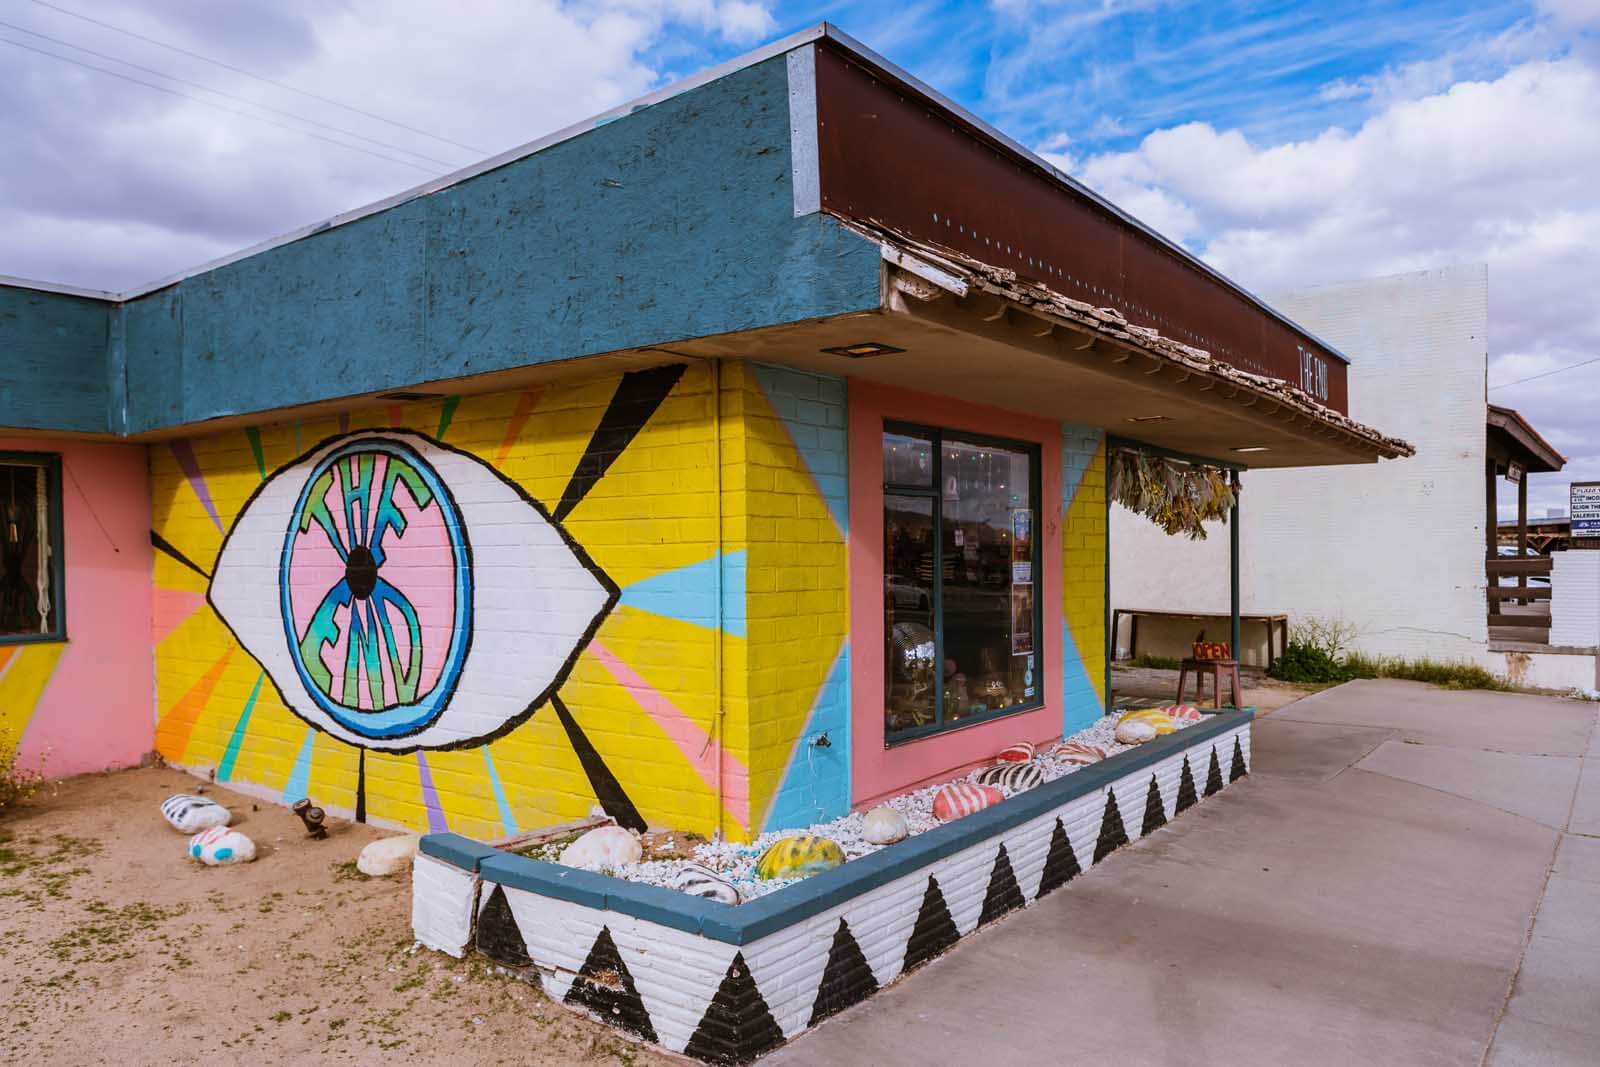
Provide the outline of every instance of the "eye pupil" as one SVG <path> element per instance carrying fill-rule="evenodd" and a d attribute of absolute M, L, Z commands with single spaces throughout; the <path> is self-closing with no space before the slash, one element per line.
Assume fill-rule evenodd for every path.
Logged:
<path fill-rule="evenodd" d="M 363 600 L 368 599 L 376 586 L 378 566 L 369 548 L 363 545 L 358 545 L 350 550 L 346 562 L 345 579 L 354 597 Z"/>

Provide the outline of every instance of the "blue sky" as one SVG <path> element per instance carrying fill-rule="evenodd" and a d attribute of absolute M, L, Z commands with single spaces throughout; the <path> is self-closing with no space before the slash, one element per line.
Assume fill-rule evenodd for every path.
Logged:
<path fill-rule="evenodd" d="M 0 101 L 0 272 L 113 290 L 149 281 L 380 198 L 564 126 L 815 22 L 829 20 L 1258 292 L 1465 263 L 1487 263 L 1490 281 L 1489 396 L 1523 410 L 1570 459 L 1569 475 L 1600 480 L 1600 439 L 1592 414 L 1600 386 L 1600 357 L 1600 103 L 1600 0 L 1456 3 L 1433 0 L 1345 4 L 1036 0 L 804 4 L 773 0 L 477 0 L 449 19 L 434 0 L 17 0 L 0 13 L 0 55 L 8 86 Z M 1531 492 L 1537 509 L 1564 503 L 1564 480 L 1539 479 Z"/>

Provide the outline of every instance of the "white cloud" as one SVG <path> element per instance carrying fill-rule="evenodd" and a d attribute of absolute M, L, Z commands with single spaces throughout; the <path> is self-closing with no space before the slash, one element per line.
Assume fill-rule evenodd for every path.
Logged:
<path fill-rule="evenodd" d="M 696 70 L 774 30 L 768 5 L 750 0 L 480 0 L 467 16 L 427 0 L 245 1 L 226 12 L 201 4 L 128 5 L 78 0 L 72 6 L 102 20 L 483 150 L 472 152 L 291 93 L 40 7 L 6 17 L 42 33 L 394 145 L 358 144 L 374 152 L 411 159 L 419 168 L 398 164 L 220 110 L 251 108 L 8 30 L 1 35 L 207 100 L 216 108 L 1 44 L 9 90 L 0 100 L 0 196 L 6 240 L 0 247 L 0 272 L 112 290 L 126 288 L 402 190 L 438 174 L 527 141 L 655 88 L 668 77 L 667 58 Z M 347 136 L 309 125 L 311 133 L 348 141 Z M 274 122 L 299 125 L 279 115 L 264 116 Z"/>
<path fill-rule="evenodd" d="M 1391 100 L 1354 131 L 1331 128 L 1312 138 L 1278 145 L 1256 145 L 1239 132 L 1193 123 L 1151 133 L 1134 150 L 1088 157 L 1076 171 L 1090 186 L 1191 248 L 1253 290 L 1263 291 L 1469 262 L 1488 262 L 1490 270 L 1490 383 L 1507 382 L 1600 354 L 1600 123 L 1600 72 L 1576 56 L 1555 61 L 1521 63 L 1494 80 L 1456 82 L 1444 90 Z M 1490 393 L 1494 401 L 1517 407 L 1573 459 L 1570 476 L 1600 476 L 1600 443 L 1593 414 L 1600 399 L 1600 364 Z M 1564 501 L 1564 480 L 1536 479 L 1531 484 L 1536 506 Z"/>

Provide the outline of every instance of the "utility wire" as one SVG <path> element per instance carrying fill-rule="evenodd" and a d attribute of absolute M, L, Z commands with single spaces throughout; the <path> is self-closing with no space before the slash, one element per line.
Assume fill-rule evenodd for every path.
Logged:
<path fill-rule="evenodd" d="M 156 69 L 139 65 L 112 55 L 100 52 L 1 20 L 0 26 L 130 68 L 186 86 L 239 102 L 263 110 L 347 136 L 384 148 L 415 156 L 448 169 L 455 169 L 455 164 L 394 144 L 368 137 L 357 132 L 332 125 L 175 76 Z"/>
<path fill-rule="evenodd" d="M 43 0 L 32 0 L 38 5 L 60 13 L 219 67 L 293 93 L 347 110 L 353 113 L 403 129 L 482 156 L 490 155 L 490 151 L 447 138 L 294 86 L 169 43 L 164 42 Z"/>
<path fill-rule="evenodd" d="M 1512 381 L 1489 386 L 1491 390 L 1504 388 L 1540 379 L 1570 370 L 1579 368 L 1600 362 L 1600 356 L 1580 362 Z"/>
<path fill-rule="evenodd" d="M 437 175 L 441 173 L 425 165 L 371 150 L 297 127 L 275 121 L 254 113 L 232 108 L 163 86 L 144 81 L 116 71 L 86 63 L 1 36 L 0 42 L 77 66 L 105 74 L 225 112 L 247 118 L 334 145 Z"/>

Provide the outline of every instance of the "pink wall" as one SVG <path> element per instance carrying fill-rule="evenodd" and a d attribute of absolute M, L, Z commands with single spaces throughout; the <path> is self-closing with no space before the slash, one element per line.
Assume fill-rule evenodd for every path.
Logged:
<path fill-rule="evenodd" d="M 1060 514 L 1061 464 L 1060 427 L 1055 423 L 934 395 L 885 387 L 852 379 L 849 392 L 849 548 L 851 633 L 852 805 L 860 807 L 915 786 L 946 777 L 989 758 L 1010 743 L 1059 739 L 1063 720 L 1060 686 L 1063 677 L 1062 616 L 1059 567 L 1062 554 Z M 1041 495 L 1038 505 L 1042 537 L 1036 596 L 1042 599 L 1043 615 L 1040 635 L 1045 704 L 1040 708 L 886 748 L 884 742 L 884 676 L 882 432 L 885 418 L 1033 442 L 1041 446 Z"/>
<path fill-rule="evenodd" d="M 54 777 L 137 764 L 153 745 L 152 573 L 151 516 L 146 455 L 144 446 L 0 436 L 0 450 L 57 453 L 63 458 L 62 478 L 67 642 L 23 734 L 19 753 L 24 767 L 33 767 L 45 755 L 45 773 Z"/>

